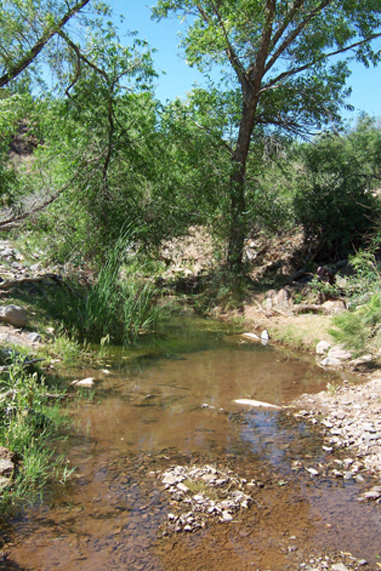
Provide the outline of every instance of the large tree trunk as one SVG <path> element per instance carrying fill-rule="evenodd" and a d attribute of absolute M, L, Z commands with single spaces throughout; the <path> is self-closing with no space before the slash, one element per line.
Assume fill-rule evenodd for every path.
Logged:
<path fill-rule="evenodd" d="M 246 215 L 245 184 L 246 180 L 246 165 L 255 118 L 257 103 L 257 99 L 251 99 L 248 104 L 244 105 L 237 143 L 232 159 L 232 169 L 229 182 L 230 188 L 230 223 L 227 260 L 229 268 L 235 273 L 239 274 L 243 274 L 243 252 L 247 226 Z"/>

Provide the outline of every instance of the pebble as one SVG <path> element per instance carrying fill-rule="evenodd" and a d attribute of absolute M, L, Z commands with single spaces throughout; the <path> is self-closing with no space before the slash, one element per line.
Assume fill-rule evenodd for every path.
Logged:
<path fill-rule="evenodd" d="M 349 571 L 347 567 L 343 564 L 341 563 L 337 563 L 339 564 L 334 564 L 331 568 L 332 571 Z"/>

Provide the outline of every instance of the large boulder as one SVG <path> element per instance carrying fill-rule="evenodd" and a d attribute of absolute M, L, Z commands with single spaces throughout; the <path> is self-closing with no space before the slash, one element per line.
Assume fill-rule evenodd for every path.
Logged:
<path fill-rule="evenodd" d="M 27 314 L 24 308 L 16 305 L 11 304 L 11 305 L 0 307 L 0 321 L 4 322 L 19 328 L 25 327 L 27 323 Z"/>

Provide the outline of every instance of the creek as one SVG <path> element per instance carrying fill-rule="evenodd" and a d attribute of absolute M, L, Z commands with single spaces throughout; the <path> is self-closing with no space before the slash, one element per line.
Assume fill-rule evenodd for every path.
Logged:
<path fill-rule="evenodd" d="M 75 471 L 67 481 L 50 487 L 39 505 L 25 508 L 7 529 L 6 559 L 0 562 L 0 569 L 24 571 L 121 571 L 272 570 L 297 569 L 313 557 L 343 551 L 365 559 L 374 567 L 381 552 L 379 510 L 373 504 L 359 504 L 357 498 L 362 489 L 356 482 L 311 475 L 306 469 L 340 457 L 323 449 L 324 441 L 314 426 L 294 417 L 290 409 L 247 408 L 234 403 L 235 399 L 249 398 L 284 406 L 303 393 L 321 391 L 330 383 L 342 383 L 342 377 L 325 372 L 311 359 L 294 351 L 245 342 L 229 325 L 185 317 L 174 322 L 164 335 L 143 342 L 135 349 L 113 348 L 100 368 L 73 372 L 71 378 L 95 377 L 97 381 L 94 397 L 70 406 L 75 428 L 62 449 Z M 246 508 L 239 509 L 229 522 L 211 516 L 205 526 L 197 530 L 176 532 L 168 531 L 168 516 L 180 507 L 161 480 L 163 472 L 174 467 L 211 466 L 254 484 L 248 493 L 254 501 Z"/>

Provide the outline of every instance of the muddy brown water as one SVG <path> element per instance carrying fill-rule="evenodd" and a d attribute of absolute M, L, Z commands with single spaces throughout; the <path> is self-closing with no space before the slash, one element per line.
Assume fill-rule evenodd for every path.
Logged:
<path fill-rule="evenodd" d="M 65 483 L 52 486 L 38 506 L 27 508 L 4 531 L 5 546 L 0 561 L 0 569 L 15 570 L 132 571 L 265 570 L 299 569 L 300 562 L 309 564 L 310 557 L 344 551 L 369 561 L 367 569 L 376 568 L 381 554 L 380 511 L 375 504 L 359 504 L 357 498 L 363 488 L 353 481 L 340 481 L 321 476 L 313 479 L 304 468 L 321 465 L 336 456 L 322 451 L 323 441 L 314 427 L 294 418 L 289 410 L 246 409 L 233 403 L 235 399 L 250 398 L 283 406 L 304 392 L 319 392 L 330 383 L 341 383 L 341 377 L 332 377 L 317 367 L 314 361 L 292 351 L 282 350 L 271 344 L 266 346 L 245 343 L 227 327 L 199 320 L 184 321 L 173 326 L 167 335 L 132 351 L 115 350 L 108 364 L 109 376 L 99 370 L 78 371 L 75 377 L 95 376 L 98 380 L 94 398 L 75 405 L 71 410 L 76 428 L 63 450 L 76 471 Z M 232 522 L 224 523 L 215 518 L 205 528 L 192 533 L 165 534 L 165 526 L 174 505 L 157 474 L 175 465 L 188 466 L 206 464 L 226 470 L 257 483 L 251 494 L 255 502 L 248 508 L 235 513 Z M 293 471 L 296 460 L 303 468 Z"/>

